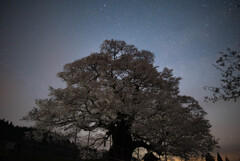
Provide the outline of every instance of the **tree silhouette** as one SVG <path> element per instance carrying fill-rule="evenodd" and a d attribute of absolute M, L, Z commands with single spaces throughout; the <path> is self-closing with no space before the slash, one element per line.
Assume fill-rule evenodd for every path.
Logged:
<path fill-rule="evenodd" d="M 79 135 L 83 135 L 89 132 L 87 145 L 95 148 L 105 144 L 110 137 L 112 141 L 109 151 L 109 160 L 116 161 L 121 160 L 130 161 L 134 150 L 139 147 L 143 147 L 160 155 L 168 155 L 177 156 L 187 159 L 193 156 L 199 156 L 207 153 L 211 151 L 217 146 L 217 142 L 210 133 L 210 126 L 209 121 L 205 119 L 205 113 L 196 100 L 189 96 L 183 96 L 179 95 L 179 82 L 180 78 L 173 77 L 172 70 L 165 68 L 160 73 L 153 64 L 154 58 L 153 53 L 145 50 L 139 50 L 132 45 L 128 45 L 123 41 L 105 40 L 99 53 L 95 53 L 71 63 L 65 65 L 63 71 L 57 74 L 61 79 L 66 82 L 66 87 L 55 89 L 50 87 L 50 99 L 44 99 L 36 100 L 37 107 L 33 108 L 24 119 L 35 121 L 36 127 L 59 131 L 63 130 L 66 133 L 75 133 L 76 129 L 80 129 Z"/>
<path fill-rule="evenodd" d="M 205 157 L 205 160 L 208 161 L 215 161 L 214 157 L 209 153 L 207 153 Z"/>
<path fill-rule="evenodd" d="M 225 160 L 225 161 L 229 161 L 228 157 L 226 155 Z"/>
<path fill-rule="evenodd" d="M 217 153 L 217 161 L 223 161 L 219 153 Z"/>
<path fill-rule="evenodd" d="M 213 93 L 213 97 L 205 97 L 205 100 L 212 101 L 214 102 L 220 99 L 227 101 L 233 100 L 236 101 L 240 96 L 240 52 L 238 51 L 233 51 L 229 48 L 227 49 L 228 53 L 219 53 L 221 54 L 220 56 L 214 65 L 216 69 L 220 71 L 222 77 L 220 81 L 221 83 L 220 87 L 206 86 L 204 88 L 209 90 Z"/>

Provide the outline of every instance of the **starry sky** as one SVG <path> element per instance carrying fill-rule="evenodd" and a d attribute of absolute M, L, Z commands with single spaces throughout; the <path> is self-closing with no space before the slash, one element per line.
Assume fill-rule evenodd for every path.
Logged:
<path fill-rule="evenodd" d="M 240 101 L 234 102 L 227 102 L 219 101 L 215 103 L 204 102 L 204 96 L 210 93 L 203 90 L 204 85 L 219 85 L 220 74 L 213 66 L 221 51 L 225 52 L 227 47 L 240 51 L 240 9 L 238 5 L 240 0 L 124 0 L 10 0 L 0 0 L 0 117 L 13 122 L 15 125 L 26 126 L 30 124 L 19 120 L 34 106 L 35 99 L 48 97 L 48 85 L 55 87 L 63 87 L 64 83 L 56 77 L 56 73 L 60 72 L 65 64 L 89 55 L 92 52 L 99 52 L 102 41 L 109 39 L 124 40 L 127 44 L 132 44 L 141 49 L 145 49 L 155 53 L 155 64 L 160 70 L 166 67 L 173 69 L 174 75 L 181 77 L 180 90 L 182 95 L 189 95 L 197 99 L 207 113 L 207 117 L 213 126 L 212 132 L 220 141 L 221 149 L 219 150 L 222 155 L 227 155 L 231 161 L 237 161 L 240 157 Z"/>

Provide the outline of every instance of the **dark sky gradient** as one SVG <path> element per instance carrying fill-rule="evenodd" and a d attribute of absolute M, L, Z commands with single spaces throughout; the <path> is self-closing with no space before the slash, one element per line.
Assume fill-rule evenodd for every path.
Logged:
<path fill-rule="evenodd" d="M 65 85 L 56 77 L 56 73 L 61 71 L 64 65 L 88 55 L 92 52 L 99 51 L 99 47 L 105 39 L 112 39 L 123 40 L 141 49 L 149 50 L 155 53 L 155 65 L 159 66 L 159 71 L 164 67 L 173 68 L 175 76 L 179 76 L 183 78 L 180 85 L 181 94 L 191 95 L 196 98 L 208 113 L 207 117 L 213 126 L 212 130 L 214 135 L 219 138 L 222 147 L 220 151 L 223 155 L 227 154 L 231 161 L 236 161 L 240 156 L 240 101 L 230 102 L 205 103 L 202 98 L 209 93 L 203 90 L 204 85 L 218 85 L 220 75 L 212 65 L 219 56 L 219 51 L 226 51 L 227 46 L 235 50 L 240 50 L 240 8 L 235 7 L 239 0 L 148 0 L 84 0 L 75 0 L 51 0 L 0 0 L 0 117 L 9 120 L 18 125 L 27 125 L 27 123 L 18 120 L 23 116 L 33 107 L 35 98 L 46 98 L 48 94 L 48 86 L 59 87 Z"/>

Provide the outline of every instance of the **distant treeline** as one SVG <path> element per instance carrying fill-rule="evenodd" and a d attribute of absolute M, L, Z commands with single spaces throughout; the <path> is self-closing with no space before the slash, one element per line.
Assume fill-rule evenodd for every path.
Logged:
<path fill-rule="evenodd" d="M 2 140 L 6 140 L 16 142 L 24 140 L 25 134 L 26 132 L 30 132 L 33 131 L 33 128 L 22 127 L 16 126 L 13 125 L 12 122 L 6 121 L 4 119 L 0 119 L 0 131 L 1 131 L 0 135 L 0 139 Z"/>
<path fill-rule="evenodd" d="M 72 161 L 79 160 L 79 151 L 76 145 L 72 143 L 67 139 L 55 133 L 49 132 L 45 132 L 41 133 L 40 139 L 36 139 L 34 132 L 36 135 L 37 130 L 33 128 L 15 126 L 10 122 L 0 118 L 0 161 L 29 161 L 36 161 L 40 160 L 49 161 Z"/>

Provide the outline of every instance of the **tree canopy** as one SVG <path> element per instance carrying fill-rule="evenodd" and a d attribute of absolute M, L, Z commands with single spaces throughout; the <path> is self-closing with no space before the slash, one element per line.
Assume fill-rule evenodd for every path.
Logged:
<path fill-rule="evenodd" d="M 35 121 L 37 127 L 47 128 L 53 130 L 62 129 L 66 133 L 73 134 L 89 131 L 94 134 L 91 137 L 91 144 L 94 148 L 103 143 L 110 137 L 112 138 L 112 144 L 109 151 L 109 160 L 124 160 L 129 161 L 135 148 L 139 147 L 143 147 L 150 151 L 155 152 L 159 155 L 169 155 L 176 156 L 187 159 L 191 157 L 204 155 L 211 151 L 217 146 L 217 142 L 211 134 L 210 129 L 211 125 L 205 117 L 206 113 L 200 106 L 195 99 L 189 96 L 183 96 L 179 94 L 179 84 L 180 78 L 173 76 L 171 69 L 164 68 L 160 73 L 154 65 L 154 54 L 149 51 L 143 50 L 138 50 L 135 46 L 127 44 L 123 41 L 109 40 L 105 40 L 99 53 L 95 53 L 65 65 L 63 71 L 57 74 L 66 83 L 66 87 L 56 89 L 50 87 L 49 99 L 44 99 L 36 100 L 36 106 L 28 114 L 24 119 Z"/>
<path fill-rule="evenodd" d="M 209 86 L 203 87 L 208 90 L 212 91 L 213 95 L 210 97 L 205 97 L 206 100 L 215 102 L 216 101 L 221 99 L 225 101 L 229 101 L 232 100 L 236 101 L 240 96 L 240 52 L 238 51 L 233 51 L 229 48 L 228 48 L 226 53 L 220 52 L 220 56 L 214 65 L 215 68 L 221 72 L 221 76 L 220 83 L 221 81 L 220 87 Z"/>

